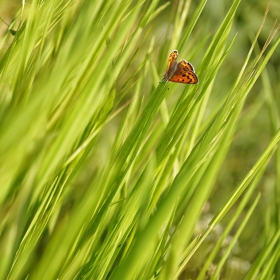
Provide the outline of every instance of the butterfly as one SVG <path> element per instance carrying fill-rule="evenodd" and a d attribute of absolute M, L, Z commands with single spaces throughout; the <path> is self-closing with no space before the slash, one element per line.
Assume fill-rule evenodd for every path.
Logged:
<path fill-rule="evenodd" d="M 171 82 L 187 84 L 197 84 L 198 82 L 198 78 L 195 73 L 194 67 L 190 63 L 183 59 L 179 63 L 177 62 L 178 52 L 177 50 L 173 50 L 170 54 L 168 58 L 168 62 L 166 71 L 162 80 L 162 82 L 171 81 Z"/>

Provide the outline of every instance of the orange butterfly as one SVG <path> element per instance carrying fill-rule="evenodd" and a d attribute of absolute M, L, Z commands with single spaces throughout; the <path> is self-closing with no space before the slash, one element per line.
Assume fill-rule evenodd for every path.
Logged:
<path fill-rule="evenodd" d="M 162 80 L 164 82 L 169 81 L 177 83 L 190 84 L 197 84 L 198 82 L 198 78 L 195 73 L 195 71 L 193 67 L 190 63 L 185 60 L 181 60 L 178 64 L 177 62 L 178 52 L 179 51 L 175 50 L 170 53 L 170 54 L 168 58 L 168 63 L 166 71 Z"/>

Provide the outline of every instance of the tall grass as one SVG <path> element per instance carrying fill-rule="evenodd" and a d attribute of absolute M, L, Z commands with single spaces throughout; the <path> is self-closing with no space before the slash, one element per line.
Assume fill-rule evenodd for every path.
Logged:
<path fill-rule="evenodd" d="M 276 200 L 266 202 L 273 205 L 273 218 L 268 217 L 266 233 L 258 243 L 261 247 L 251 266 L 240 273 L 247 279 L 277 279 L 280 274 L 277 264 L 280 255 L 279 198 L 279 113 L 266 67 L 280 42 L 279 35 L 273 34 L 263 49 L 259 49 L 258 42 L 264 23 L 260 21 L 247 56 L 230 89 L 226 86 L 222 93 L 223 98 L 216 99 L 215 108 L 209 113 L 209 103 L 215 92 L 215 82 L 219 81 L 218 71 L 223 71 L 224 64 L 237 41 L 232 32 L 240 0 L 234 0 L 226 13 L 220 15 L 220 24 L 216 31 L 205 37 L 202 32 L 192 35 L 203 16 L 206 0 L 196 4 L 186 0 L 168 4 L 157 1 L 53 1 L 34 1 L 20 8 L 7 32 L 2 36 L 0 98 L 0 216 L 0 279 L 130 279 L 203 279 L 209 272 L 211 279 L 226 278 L 226 263 L 245 228 L 252 233 L 248 224 L 262 196 L 256 190 L 268 165 L 275 154 L 274 188 Z M 262 87 L 267 96 L 274 135 L 244 176 L 229 197 L 223 197 L 221 207 L 206 227 L 197 234 L 197 226 L 203 217 L 203 209 L 211 197 L 230 148 L 234 142 L 246 99 L 261 76 L 263 82 Z M 198 85 L 186 85 L 158 83 L 166 66 L 167 55 L 174 48 L 178 48 L 180 57 L 193 61 L 199 53 L 202 60 L 194 66 L 200 81 Z M 160 42 L 150 35 L 155 29 L 154 25 L 168 9 L 171 19 Z M 201 250 L 211 234 L 224 221 L 223 229 L 216 242 L 208 246 L 205 255 Z M 232 231 L 234 235 L 225 250 L 223 245 Z M 256 103 L 252 109 L 257 115 L 262 105 Z M 198 267 L 195 274 L 190 267 Z M 225 219 L 235 209 L 230 219 Z"/>

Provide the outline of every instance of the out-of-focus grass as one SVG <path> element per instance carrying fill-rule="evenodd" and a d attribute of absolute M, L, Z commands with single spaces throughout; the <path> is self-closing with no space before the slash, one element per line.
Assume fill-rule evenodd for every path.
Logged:
<path fill-rule="evenodd" d="M 280 138 L 277 90 L 280 86 L 277 75 L 272 74 L 276 64 L 275 53 L 279 52 L 279 33 L 275 33 L 265 52 L 263 47 L 275 12 L 275 6 L 263 22 L 264 6 L 258 4 L 251 14 L 246 13 L 251 2 L 234 1 L 230 4 L 183 1 L 165 3 L 158 1 L 35 1 L 18 8 L 18 12 L 3 13 L 14 20 L 1 38 L 0 85 L 0 229 L 0 279 L 171 279 L 182 278 L 203 279 L 206 274 L 214 279 L 239 279 L 246 274 L 247 279 L 257 276 L 262 280 L 280 276 L 277 262 L 279 258 L 279 206 L 280 170 L 278 142 Z M 165 69 L 168 53 L 175 48 L 179 50 L 180 57 L 192 62 L 200 81 L 198 85 L 158 84 Z M 253 16 L 255 24 L 243 24 Z"/>

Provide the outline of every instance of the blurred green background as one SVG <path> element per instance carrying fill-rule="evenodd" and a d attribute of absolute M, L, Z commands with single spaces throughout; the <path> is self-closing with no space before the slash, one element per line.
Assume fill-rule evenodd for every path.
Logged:
<path fill-rule="evenodd" d="M 213 190 L 205 207 L 195 230 L 194 236 L 206 230 L 210 220 L 220 209 L 238 184 L 250 169 L 267 146 L 275 132 L 271 119 L 273 117 L 269 107 L 270 98 L 263 86 L 263 79 L 260 78 L 253 87 L 247 99 L 237 127 L 234 139 L 220 171 Z M 151 55 L 147 58 L 154 62 L 157 68 L 157 73 L 164 74 L 168 54 L 174 49 L 179 48 L 171 40 L 173 33 L 177 31 L 173 29 L 174 15 L 184 1 L 169 1 L 169 4 L 161 13 L 146 26 L 140 39 L 135 46 L 135 56 L 127 68 L 122 70 L 116 82 L 114 112 L 132 100 L 134 93 L 134 83 L 143 73 L 137 71 L 147 53 L 151 41 L 155 42 Z M 241 235 L 226 265 L 222 279 L 239 279 L 253 262 L 261 251 L 267 238 L 270 234 L 267 230 L 273 216 L 277 219 L 274 201 L 277 180 L 275 159 L 273 158 L 270 162 L 258 187 L 255 192 L 261 192 L 262 196 L 247 226 Z M 230 91 L 239 73 L 250 48 L 253 39 L 262 21 L 268 1 L 243 0 L 238 8 L 231 32 L 231 38 L 237 33 L 236 39 L 216 77 L 210 99 L 207 106 L 204 118 L 214 112 L 218 104 L 224 97 L 224 93 Z M 70 190 L 62 194 L 60 215 L 67 213 L 83 195 L 90 183 L 98 172 L 98 168 L 107 164 L 116 134 L 127 109 L 123 110 L 105 126 L 88 156 L 88 163 L 73 182 Z M 218 28 L 231 5 L 231 1 L 217 0 L 209 0 L 206 5 L 186 45 L 179 49 L 179 58 L 189 60 L 197 70 L 205 53 L 209 41 Z M 224 227 L 230 220 L 235 211 L 234 206 L 220 224 L 208 237 L 192 258 L 184 273 L 181 275 L 181 279 L 194 279 L 203 264 L 205 254 L 210 251 L 219 238 Z M 264 75 L 268 75 L 276 107 L 280 108 L 280 48 L 278 47 L 267 66 Z M 258 40 L 258 46 L 254 51 L 255 58 L 275 27 L 275 20 L 280 18 L 280 1 L 273 1 L 265 23 Z M 0 1 L 1 18 L 10 25 L 19 9 L 19 1 Z M 145 87 L 141 91 L 144 104 L 147 100 L 150 94 L 157 86 L 158 82 L 151 73 L 145 81 Z M 167 94 L 166 104 L 168 109 L 172 108 L 184 90 L 184 86 L 178 86 L 175 91 Z M 188 16 L 193 14 L 200 1 L 190 1 Z M 1 37 L 7 35 L 7 26 L 1 21 L 0 26 Z M 38 256 L 44 253 L 45 241 L 43 237 L 37 252 Z M 1 45 L 1 57 L 13 38 Z M 22 20 L 27 15 L 30 3 L 26 2 Z M 20 21 L 18 16 L 12 28 L 16 30 Z M 189 22 L 187 18 L 183 31 L 187 28 Z M 168 2 L 160 1 L 159 6 Z M 151 1 L 147 1 L 144 5 L 149 5 Z M 198 77 L 202 83 L 204 77 Z M 147 69 L 149 74 L 154 69 Z M 217 258 L 221 258 L 222 250 Z M 136 74 L 131 78 L 132 73 Z M 128 85 L 124 86 L 128 80 Z M 236 228 L 232 232 L 233 236 Z"/>

